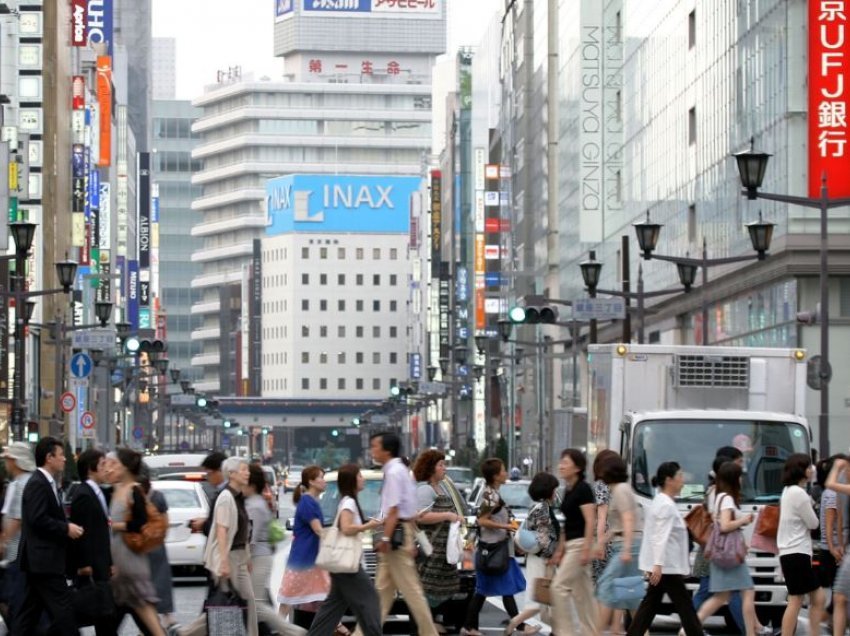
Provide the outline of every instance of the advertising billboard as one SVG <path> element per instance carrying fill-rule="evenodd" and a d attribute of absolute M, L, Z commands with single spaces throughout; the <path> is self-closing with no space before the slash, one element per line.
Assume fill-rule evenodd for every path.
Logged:
<path fill-rule="evenodd" d="M 71 45 L 77 47 L 83 47 L 87 45 L 87 0 L 71 0 Z"/>
<path fill-rule="evenodd" d="M 431 278 L 438 278 L 441 258 L 442 232 L 442 176 L 440 170 L 431 170 L 431 177 Z"/>
<path fill-rule="evenodd" d="M 269 180 L 267 184 L 267 235 L 296 232 L 409 233 L 411 200 L 422 184 L 422 177 L 322 175 L 302 175 L 290 175 Z"/>
<path fill-rule="evenodd" d="M 314 12 L 329 15 L 344 16 L 354 14 L 370 14 L 382 17 L 392 18 L 407 17 L 411 18 L 440 17 L 441 13 L 441 3 L 445 0 L 303 0 L 303 12 L 308 13 Z"/>
<path fill-rule="evenodd" d="M 99 119 L 93 123 L 92 135 L 98 137 L 99 156 L 97 158 L 97 165 L 102 167 L 111 166 L 111 160 L 112 88 L 112 62 L 110 56 L 98 56 L 96 71 L 96 84 Z"/>
<path fill-rule="evenodd" d="M 846 114 L 848 101 L 847 90 L 848 71 L 850 67 L 845 37 L 849 25 L 847 17 L 850 7 L 845 7 L 845 3 L 826 0 L 812 0 L 808 3 L 809 11 L 809 186 L 809 196 L 815 198 L 821 197 L 821 178 L 826 175 L 829 196 L 833 198 L 850 197 L 850 152 Z"/>
<path fill-rule="evenodd" d="M 126 262 L 128 267 L 127 278 L 127 320 L 131 323 L 131 332 L 136 332 L 139 328 L 139 265 L 137 260 L 130 260 Z"/>
<path fill-rule="evenodd" d="M 107 54 L 111 57 L 113 50 L 113 0 L 88 0 L 87 6 L 86 25 L 86 37 L 88 45 L 104 43 L 107 43 Z"/>
<path fill-rule="evenodd" d="M 293 15 L 294 5 L 295 0 L 274 0 L 275 12 L 275 21 L 278 22 L 284 20 Z"/>

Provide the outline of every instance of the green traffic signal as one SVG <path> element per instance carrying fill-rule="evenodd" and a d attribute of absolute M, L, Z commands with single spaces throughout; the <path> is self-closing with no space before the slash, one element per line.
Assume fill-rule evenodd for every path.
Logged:
<path fill-rule="evenodd" d="M 205 408 L 207 405 L 207 399 L 204 397 L 199 397 L 196 399 L 196 403 L 197 407 L 201 408 Z"/>
<path fill-rule="evenodd" d="M 524 307 L 516 306 L 511 308 L 508 315 L 512 323 L 518 324 L 523 324 L 526 320 L 526 311 Z"/>
<path fill-rule="evenodd" d="M 399 396 L 401 391 L 399 386 L 397 385 L 393 385 L 390 389 L 390 395 L 393 397 L 397 397 Z"/>

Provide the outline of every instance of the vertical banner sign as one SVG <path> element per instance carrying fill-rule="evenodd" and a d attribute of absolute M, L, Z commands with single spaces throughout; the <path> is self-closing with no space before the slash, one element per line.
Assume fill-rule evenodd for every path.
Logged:
<path fill-rule="evenodd" d="M 450 347 L 450 264 L 445 261 L 440 262 L 439 277 L 439 295 L 438 299 L 439 313 L 439 357 L 449 358 Z"/>
<path fill-rule="evenodd" d="M 74 111 L 84 110 L 85 106 L 85 78 L 81 75 L 75 75 L 72 79 L 72 107 Z"/>
<path fill-rule="evenodd" d="M 0 298 L 0 397 L 11 399 L 9 377 L 9 352 L 10 335 L 9 332 L 9 313 L 8 300 L 5 298 Z M 0 291 L 8 292 L 9 272 L 9 260 L 0 260 Z"/>
<path fill-rule="evenodd" d="M 438 278 L 440 274 L 441 261 L 442 223 L 442 184 L 441 171 L 432 169 L 431 174 L 431 278 Z"/>
<path fill-rule="evenodd" d="M 127 283 L 127 272 L 126 257 L 117 255 L 115 262 L 116 275 L 115 300 L 114 302 L 115 306 L 126 308 L 125 300 L 128 296 Z M 126 313 L 124 319 L 127 320 Z"/>
<path fill-rule="evenodd" d="M 159 215 L 160 210 L 159 189 L 159 184 L 153 183 L 151 187 L 152 196 L 151 201 L 150 247 L 151 261 L 150 288 L 150 292 L 152 296 L 159 297 L 160 291 L 159 262 L 159 224 L 160 220 Z"/>
<path fill-rule="evenodd" d="M 87 0 L 71 0 L 71 45 L 77 47 L 86 47 L 88 42 L 87 35 Z"/>
<path fill-rule="evenodd" d="M 250 367 L 249 371 L 250 385 L 250 396 L 258 396 L 262 395 L 262 264 L 261 243 L 260 239 L 253 239 L 253 246 L 251 279 L 250 302 L 250 323 L 249 338 L 250 344 L 249 351 Z"/>
<path fill-rule="evenodd" d="M 820 198 L 822 176 L 827 178 L 828 193 L 831 198 L 850 197 L 850 149 L 848 145 L 847 110 L 848 100 L 847 96 L 848 68 L 848 13 L 850 6 L 845 0 L 809 0 L 809 195 L 809 197 Z"/>
<path fill-rule="evenodd" d="M 99 121 L 93 122 L 93 134 L 98 136 L 99 155 L 97 159 L 97 166 L 106 167 L 111 165 L 112 89 L 112 60 L 109 55 L 97 57 L 96 84 L 97 99 L 99 112 Z"/>
<path fill-rule="evenodd" d="M 150 172 L 150 153 L 141 151 L 137 156 L 137 199 L 138 221 L 137 219 L 139 270 L 138 282 L 139 324 L 140 328 L 150 328 L 150 270 L 151 260 L 150 211 L 151 195 Z"/>
<path fill-rule="evenodd" d="M 94 45 L 103 43 L 107 45 L 107 53 L 110 57 L 113 53 L 113 0 L 87 0 L 86 33 L 88 44 Z"/>
<path fill-rule="evenodd" d="M 127 262 L 128 266 L 127 297 L 127 320 L 131 325 L 131 331 L 135 333 L 139 328 L 139 264 L 137 260 L 131 260 Z"/>
<path fill-rule="evenodd" d="M 583 85 L 580 102 L 579 139 L 579 180 L 580 194 L 579 234 L 581 242 L 599 242 L 603 240 L 603 200 L 602 196 L 603 174 L 603 123 L 600 110 L 603 102 L 603 61 L 604 35 L 602 25 L 603 5 L 594 0 L 581 0 L 580 48 Z"/>

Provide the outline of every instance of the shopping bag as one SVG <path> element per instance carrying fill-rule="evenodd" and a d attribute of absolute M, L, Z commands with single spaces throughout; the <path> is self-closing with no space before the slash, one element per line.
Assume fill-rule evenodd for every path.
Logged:
<path fill-rule="evenodd" d="M 546 605 L 551 605 L 551 591 L 552 579 L 545 577 L 534 578 L 533 585 L 532 596 L 533 602 Z"/>
<path fill-rule="evenodd" d="M 704 505 L 698 505 L 691 509 L 684 518 L 685 523 L 694 541 L 700 545 L 705 546 L 709 538 L 712 528 L 712 520 L 711 515 Z"/>
<path fill-rule="evenodd" d="M 635 576 L 621 577 L 613 579 L 614 592 L 614 596 L 618 604 L 627 603 L 643 599 L 646 592 L 646 579 L 640 574 Z"/>
<path fill-rule="evenodd" d="M 356 573 L 360 567 L 362 552 L 362 540 L 359 533 L 351 536 L 345 535 L 339 527 L 339 521 L 340 511 L 338 511 L 333 525 L 325 530 L 320 541 L 319 551 L 315 562 L 316 566 L 332 573 Z"/>
<path fill-rule="evenodd" d="M 446 560 L 448 564 L 456 565 L 461 560 L 464 550 L 464 540 L 461 531 L 461 525 L 459 521 L 455 521 L 450 524 L 446 548 Z"/>
<path fill-rule="evenodd" d="M 247 636 L 247 627 L 248 603 L 234 591 L 230 589 L 226 582 L 221 582 L 212 592 L 204 603 L 204 609 L 207 619 L 207 630 L 208 636 Z"/>

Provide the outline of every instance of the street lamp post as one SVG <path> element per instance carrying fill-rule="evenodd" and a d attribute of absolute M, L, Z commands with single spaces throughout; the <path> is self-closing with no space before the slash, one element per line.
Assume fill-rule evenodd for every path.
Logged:
<path fill-rule="evenodd" d="M 829 307 L 828 284 L 828 210 L 850 205 L 850 198 L 829 199 L 828 195 L 827 180 L 825 173 L 821 181 L 820 197 L 814 198 L 779 194 L 760 191 L 771 154 L 762 152 L 754 152 L 754 139 L 750 138 L 750 150 L 734 154 L 743 189 L 742 194 L 747 196 L 748 200 L 764 199 L 804 207 L 818 209 L 820 213 L 820 244 L 819 248 L 820 262 L 819 280 L 820 292 L 820 349 L 821 360 L 818 371 L 820 381 L 819 450 L 821 457 L 828 457 L 830 452 L 829 425 L 829 383 L 831 379 L 831 370 L 829 362 Z"/>

